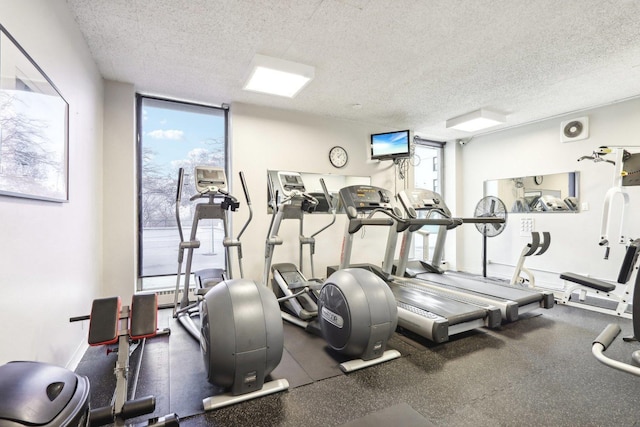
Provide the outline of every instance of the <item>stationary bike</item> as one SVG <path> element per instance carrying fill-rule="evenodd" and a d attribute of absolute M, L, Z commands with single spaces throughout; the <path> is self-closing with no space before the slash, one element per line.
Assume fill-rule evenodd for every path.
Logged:
<path fill-rule="evenodd" d="M 282 379 L 266 382 L 266 378 L 280 362 L 283 354 L 283 329 L 278 302 L 274 294 L 267 288 L 247 279 L 231 279 L 230 247 L 237 247 L 239 265 L 242 258 L 240 239 L 251 219 L 251 212 L 247 221 L 236 239 L 229 238 L 230 233 L 227 213 L 239 209 L 238 200 L 226 191 L 227 185 L 226 175 L 222 168 L 197 166 L 194 173 L 197 193 L 191 200 L 206 199 L 206 202 L 196 205 L 190 240 L 184 241 L 177 205 L 176 211 L 181 240 L 179 248 L 178 273 L 176 283 L 176 296 L 174 302 L 174 315 L 200 343 L 208 381 L 227 390 L 225 394 L 209 397 L 203 400 L 204 410 L 210 410 L 288 389 L 288 380 Z M 225 233 L 224 245 L 227 257 L 226 274 L 198 292 L 196 303 L 190 303 L 188 295 L 193 251 L 200 246 L 196 234 L 199 220 L 215 217 L 223 221 Z M 181 268 L 185 248 L 188 252 L 182 299 L 179 305 L 177 296 L 180 288 Z M 240 177 L 249 210 L 251 204 L 244 176 L 241 172 Z M 184 174 L 180 169 L 178 184 L 177 204 L 179 204 Z M 196 325 L 192 317 L 194 308 L 199 309 L 200 325 Z"/>

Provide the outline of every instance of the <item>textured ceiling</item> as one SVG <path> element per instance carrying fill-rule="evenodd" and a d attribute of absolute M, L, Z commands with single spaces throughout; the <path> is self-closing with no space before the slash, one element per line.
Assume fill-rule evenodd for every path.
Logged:
<path fill-rule="evenodd" d="M 640 0 L 225 0 L 66 0 L 105 79 L 134 83 L 138 92 L 216 105 L 243 102 L 354 120 L 392 129 L 410 128 L 423 137 L 445 140 L 468 137 L 468 133 L 445 129 L 445 120 L 479 108 L 490 108 L 509 115 L 506 127 L 535 121 L 640 95 Z M 242 91 L 252 56 L 258 53 L 315 66 L 315 78 L 294 100 Z"/>

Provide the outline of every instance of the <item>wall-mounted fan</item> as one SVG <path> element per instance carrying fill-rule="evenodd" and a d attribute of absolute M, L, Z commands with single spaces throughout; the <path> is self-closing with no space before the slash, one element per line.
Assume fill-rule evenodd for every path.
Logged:
<path fill-rule="evenodd" d="M 507 213 L 505 204 L 502 200 L 494 196 L 486 196 L 480 200 L 476 206 L 474 213 L 474 218 L 482 218 L 486 222 L 475 222 L 475 226 L 483 236 L 483 277 L 486 277 L 487 259 L 487 238 L 497 236 L 503 231 L 506 226 Z"/>
<path fill-rule="evenodd" d="M 589 119 L 588 115 L 583 117 L 577 118 L 561 122 L 561 142 L 569 142 L 587 139 L 589 136 Z"/>

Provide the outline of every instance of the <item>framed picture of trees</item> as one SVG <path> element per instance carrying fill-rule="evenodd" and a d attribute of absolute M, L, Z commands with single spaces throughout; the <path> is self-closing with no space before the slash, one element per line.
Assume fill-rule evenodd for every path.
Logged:
<path fill-rule="evenodd" d="M 0 26 L 0 195 L 36 199 L 57 202 L 68 202 L 68 104 L 51 81 L 34 61 L 1 24 Z"/>

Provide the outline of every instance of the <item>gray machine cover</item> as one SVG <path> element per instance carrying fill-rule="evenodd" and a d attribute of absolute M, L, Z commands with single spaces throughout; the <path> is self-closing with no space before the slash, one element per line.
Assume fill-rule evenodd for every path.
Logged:
<path fill-rule="evenodd" d="M 235 395 L 248 393 L 262 388 L 265 378 L 281 361 L 283 350 L 283 326 L 278 302 L 271 290 L 248 279 L 239 279 L 220 282 L 207 292 L 201 305 L 201 348 L 209 382 L 228 389 Z"/>
<path fill-rule="evenodd" d="M 397 306 L 393 294 L 385 282 L 373 273 L 367 270 L 358 268 L 347 268 L 333 273 L 325 282 L 321 290 L 318 305 L 320 324 L 323 337 L 332 348 L 349 356 L 370 360 L 381 356 L 385 351 L 387 342 L 391 337 L 397 326 Z"/>
<path fill-rule="evenodd" d="M 86 377 L 77 375 L 73 372 L 58 366 L 37 362 L 20 361 L 8 363 L 0 367 L 0 425 L 8 427 L 29 426 L 88 426 L 89 396 L 89 382 Z"/>

